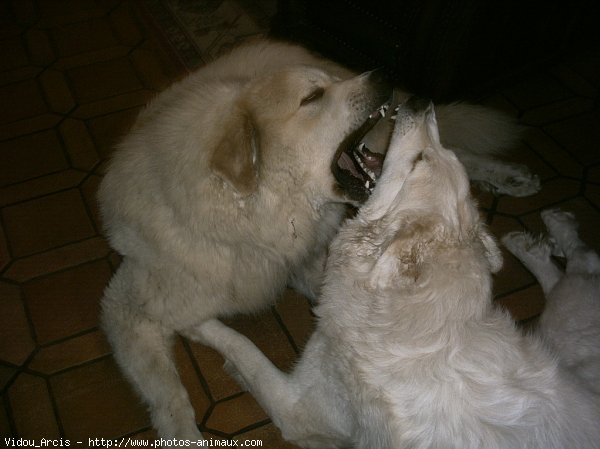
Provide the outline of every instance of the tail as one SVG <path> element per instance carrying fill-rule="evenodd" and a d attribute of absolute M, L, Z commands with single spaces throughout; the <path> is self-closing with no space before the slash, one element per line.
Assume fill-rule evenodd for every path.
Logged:
<path fill-rule="evenodd" d="M 476 154 L 496 154 L 501 153 L 515 146 L 521 135 L 523 127 L 519 125 L 509 116 L 501 112 L 481 106 L 464 103 L 452 103 L 444 105 L 437 105 L 435 109 L 442 145 L 447 148 L 456 148 Z"/>

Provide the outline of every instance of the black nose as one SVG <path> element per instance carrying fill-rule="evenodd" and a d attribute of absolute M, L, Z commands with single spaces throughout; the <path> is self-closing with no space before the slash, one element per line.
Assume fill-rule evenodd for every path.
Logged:
<path fill-rule="evenodd" d="M 370 81 L 374 83 L 382 83 L 382 84 L 386 83 L 390 85 L 391 85 L 391 83 L 386 73 L 386 71 L 382 68 L 378 68 L 368 72 Z"/>
<path fill-rule="evenodd" d="M 384 69 L 379 68 L 369 72 L 368 76 L 369 82 L 379 98 L 381 103 L 389 100 L 392 94 L 393 86 L 391 82 Z"/>
<path fill-rule="evenodd" d="M 416 95 L 412 95 L 404 104 L 403 106 L 411 111 L 415 113 L 424 112 L 432 105 L 432 101 L 428 98 L 420 97 Z"/>

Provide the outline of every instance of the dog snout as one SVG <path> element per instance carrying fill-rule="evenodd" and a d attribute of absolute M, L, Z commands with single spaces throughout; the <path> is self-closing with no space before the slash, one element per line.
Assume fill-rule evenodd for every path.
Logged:
<path fill-rule="evenodd" d="M 415 114 L 419 114 L 428 112 L 432 107 L 433 109 L 433 104 L 431 100 L 427 98 L 422 97 L 415 95 L 411 95 L 408 99 L 403 106 L 410 111 Z"/>
<path fill-rule="evenodd" d="M 393 86 L 386 73 L 383 69 L 379 68 L 366 73 L 370 87 L 375 95 L 375 100 L 378 104 L 382 104 L 387 102 L 391 99 L 393 91 Z"/>
<path fill-rule="evenodd" d="M 439 141 L 437 134 L 437 126 L 435 116 L 434 106 L 431 100 L 414 95 L 398 105 L 394 112 L 396 116 L 396 121 L 394 134 L 397 136 L 403 136 L 411 132 L 417 132 L 421 137 L 421 144 L 424 148 L 429 141 Z"/>

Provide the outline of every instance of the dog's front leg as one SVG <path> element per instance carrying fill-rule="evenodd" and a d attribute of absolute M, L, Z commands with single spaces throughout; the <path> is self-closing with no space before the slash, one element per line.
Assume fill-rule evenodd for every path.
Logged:
<path fill-rule="evenodd" d="M 331 381 L 331 376 L 324 376 L 321 370 L 323 366 L 328 366 L 315 348 L 314 338 L 309 342 L 304 356 L 294 372 L 289 375 L 278 370 L 271 362 L 249 339 L 217 320 L 209 320 L 192 329 L 188 329 L 184 334 L 191 339 L 211 347 L 224 355 L 227 369 L 258 401 L 282 433 L 283 437 L 304 447 L 315 448 L 330 447 L 328 448 L 343 447 L 348 444 L 351 427 L 349 420 L 344 418 L 348 407 L 340 407 L 340 399 L 331 396 L 339 390 L 326 382 Z"/>
<path fill-rule="evenodd" d="M 287 407 L 296 400 L 297 394 L 287 375 L 276 368 L 266 356 L 246 337 L 217 320 L 213 319 L 206 321 L 192 329 L 187 329 L 184 334 L 191 339 L 208 346 L 220 352 L 226 358 L 228 362 L 233 364 L 238 373 L 237 380 L 243 380 L 242 387 L 247 387 L 269 414 L 273 413 L 272 418 L 277 421 L 278 409 Z"/>
<path fill-rule="evenodd" d="M 142 319 L 133 315 L 127 316 L 120 310 L 109 310 L 105 308 L 103 316 L 105 321 L 111 320 L 113 327 L 106 330 L 114 351 L 114 356 L 123 371 L 149 406 L 153 425 L 157 430 L 160 437 L 167 440 L 175 439 L 196 442 L 203 439 L 197 427 L 193 410 L 188 394 L 180 380 L 171 353 L 171 343 L 174 333 L 163 328 L 158 323 Z M 123 321 L 117 321 L 123 316 Z"/>

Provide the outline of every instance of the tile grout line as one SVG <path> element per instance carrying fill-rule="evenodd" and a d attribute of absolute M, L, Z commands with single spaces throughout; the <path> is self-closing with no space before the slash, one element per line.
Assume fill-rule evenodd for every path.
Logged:
<path fill-rule="evenodd" d="M 284 323 L 275 306 L 271 306 L 271 312 L 274 316 L 279 326 L 286 337 L 293 350 L 297 356 L 301 353 L 291 334 Z"/>

